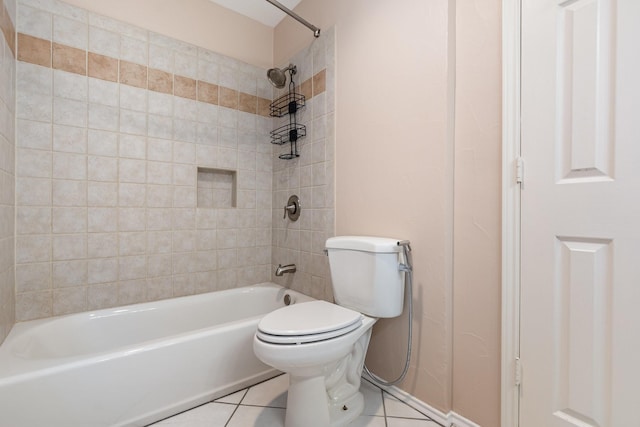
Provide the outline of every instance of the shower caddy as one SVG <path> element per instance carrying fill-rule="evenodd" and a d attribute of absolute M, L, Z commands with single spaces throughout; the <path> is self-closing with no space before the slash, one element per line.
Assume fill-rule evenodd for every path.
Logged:
<path fill-rule="evenodd" d="M 295 92 L 295 84 L 293 78 L 295 72 L 295 68 L 289 70 L 290 76 L 289 88 L 287 93 L 273 101 L 270 105 L 270 116 L 280 118 L 288 115 L 289 119 L 289 123 L 274 129 L 271 134 L 271 144 L 282 145 L 290 142 L 290 153 L 280 154 L 278 158 L 287 160 L 299 157 L 297 146 L 298 139 L 306 136 L 306 126 L 297 123 L 296 118 L 296 112 L 305 106 L 305 95 Z"/>

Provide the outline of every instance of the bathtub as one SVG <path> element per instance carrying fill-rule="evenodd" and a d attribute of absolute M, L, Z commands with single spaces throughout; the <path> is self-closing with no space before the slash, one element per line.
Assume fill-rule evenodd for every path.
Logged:
<path fill-rule="evenodd" d="M 16 324 L 0 348 L 0 425 L 15 427 L 63 427 L 142 426 L 275 376 L 278 372 L 260 362 L 253 354 L 252 340 L 259 319 L 265 314 L 284 305 L 284 294 L 290 294 L 293 302 L 308 301 L 313 299 L 269 282 L 254 286 L 53 318 Z"/>

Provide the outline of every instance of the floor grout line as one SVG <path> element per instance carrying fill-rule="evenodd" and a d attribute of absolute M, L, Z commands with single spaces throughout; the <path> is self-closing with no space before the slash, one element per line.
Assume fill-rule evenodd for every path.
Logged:
<path fill-rule="evenodd" d="M 212 403 L 217 403 L 234 406 L 233 410 L 225 422 L 224 427 L 230 426 L 235 417 L 239 417 L 238 411 L 240 407 L 253 408 L 264 408 L 282 410 L 286 411 L 286 407 L 276 406 L 243 403 L 252 388 L 272 380 L 281 376 L 278 376 L 268 379 L 239 391 L 230 393 L 215 400 L 210 401 L 193 409 Z M 378 395 L 381 401 L 383 415 L 366 415 L 367 418 L 382 418 L 384 421 L 384 426 L 389 427 L 391 420 L 412 420 L 431 425 L 433 424 L 440 425 L 425 414 L 408 404 L 399 399 L 391 393 L 388 393 L 389 396 L 396 399 L 403 405 L 417 412 L 426 418 L 416 418 L 409 415 L 394 415 L 392 416 L 387 413 L 387 405 L 386 391 L 372 383 L 370 383 L 378 389 Z M 220 402 L 217 400 L 242 392 L 243 393 L 237 403 L 229 402 Z M 171 426 L 180 427 L 191 427 L 189 423 L 176 420 L 176 424 L 168 424 L 167 427 Z M 178 417 L 191 410 L 187 410 L 175 415 Z M 161 421 L 163 421 L 173 417 L 168 417 Z M 262 426 L 256 425 L 256 427 L 264 427 Z"/>

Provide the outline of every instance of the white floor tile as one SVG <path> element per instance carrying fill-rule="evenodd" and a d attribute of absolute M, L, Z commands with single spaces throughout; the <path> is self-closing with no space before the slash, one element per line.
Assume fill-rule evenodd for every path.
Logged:
<path fill-rule="evenodd" d="M 242 401 L 242 405 L 250 405 L 265 406 L 277 408 L 286 408 L 287 393 L 289 382 L 289 378 L 286 374 L 274 378 L 252 387 L 250 387 L 246 395 Z"/>
<path fill-rule="evenodd" d="M 432 421 L 426 420 L 422 420 L 402 418 L 397 418 L 387 417 L 387 427 L 441 427 L 440 425 Z"/>
<path fill-rule="evenodd" d="M 365 380 L 362 380 L 360 390 L 364 397 L 364 408 L 363 415 L 380 416 L 384 416 L 384 409 L 382 401 L 382 393 L 380 389 L 374 385 Z"/>
<path fill-rule="evenodd" d="M 385 417 L 373 416 L 368 416 L 362 415 L 350 424 L 349 423 L 349 427 L 386 427 L 385 421 Z"/>
<path fill-rule="evenodd" d="M 384 400 L 386 416 L 397 417 L 420 419 L 428 419 L 425 415 L 412 408 L 403 402 L 402 402 L 393 396 L 385 392 L 384 394 Z"/>
<path fill-rule="evenodd" d="M 220 398 L 215 400 L 215 402 L 224 403 L 235 404 L 239 404 L 247 392 L 247 388 L 237 392 Z"/>
<path fill-rule="evenodd" d="M 284 427 L 285 412 L 285 409 L 277 408 L 271 408 L 248 406 L 239 406 L 231 420 L 226 427 Z M 210 424 L 210 426 L 215 426 L 215 424 Z"/>
<path fill-rule="evenodd" d="M 211 427 L 224 426 L 230 418 L 237 406 L 214 402 L 195 408 L 159 422 L 153 425 L 153 427 Z"/>

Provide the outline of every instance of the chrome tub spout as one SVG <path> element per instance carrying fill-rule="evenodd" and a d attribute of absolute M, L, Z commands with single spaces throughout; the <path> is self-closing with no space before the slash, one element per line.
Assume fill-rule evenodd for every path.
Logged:
<path fill-rule="evenodd" d="M 287 273 L 294 273 L 296 272 L 296 268 L 295 264 L 284 265 L 284 266 L 279 264 L 276 270 L 275 275 L 279 277 L 284 275 L 282 274 Z"/>

